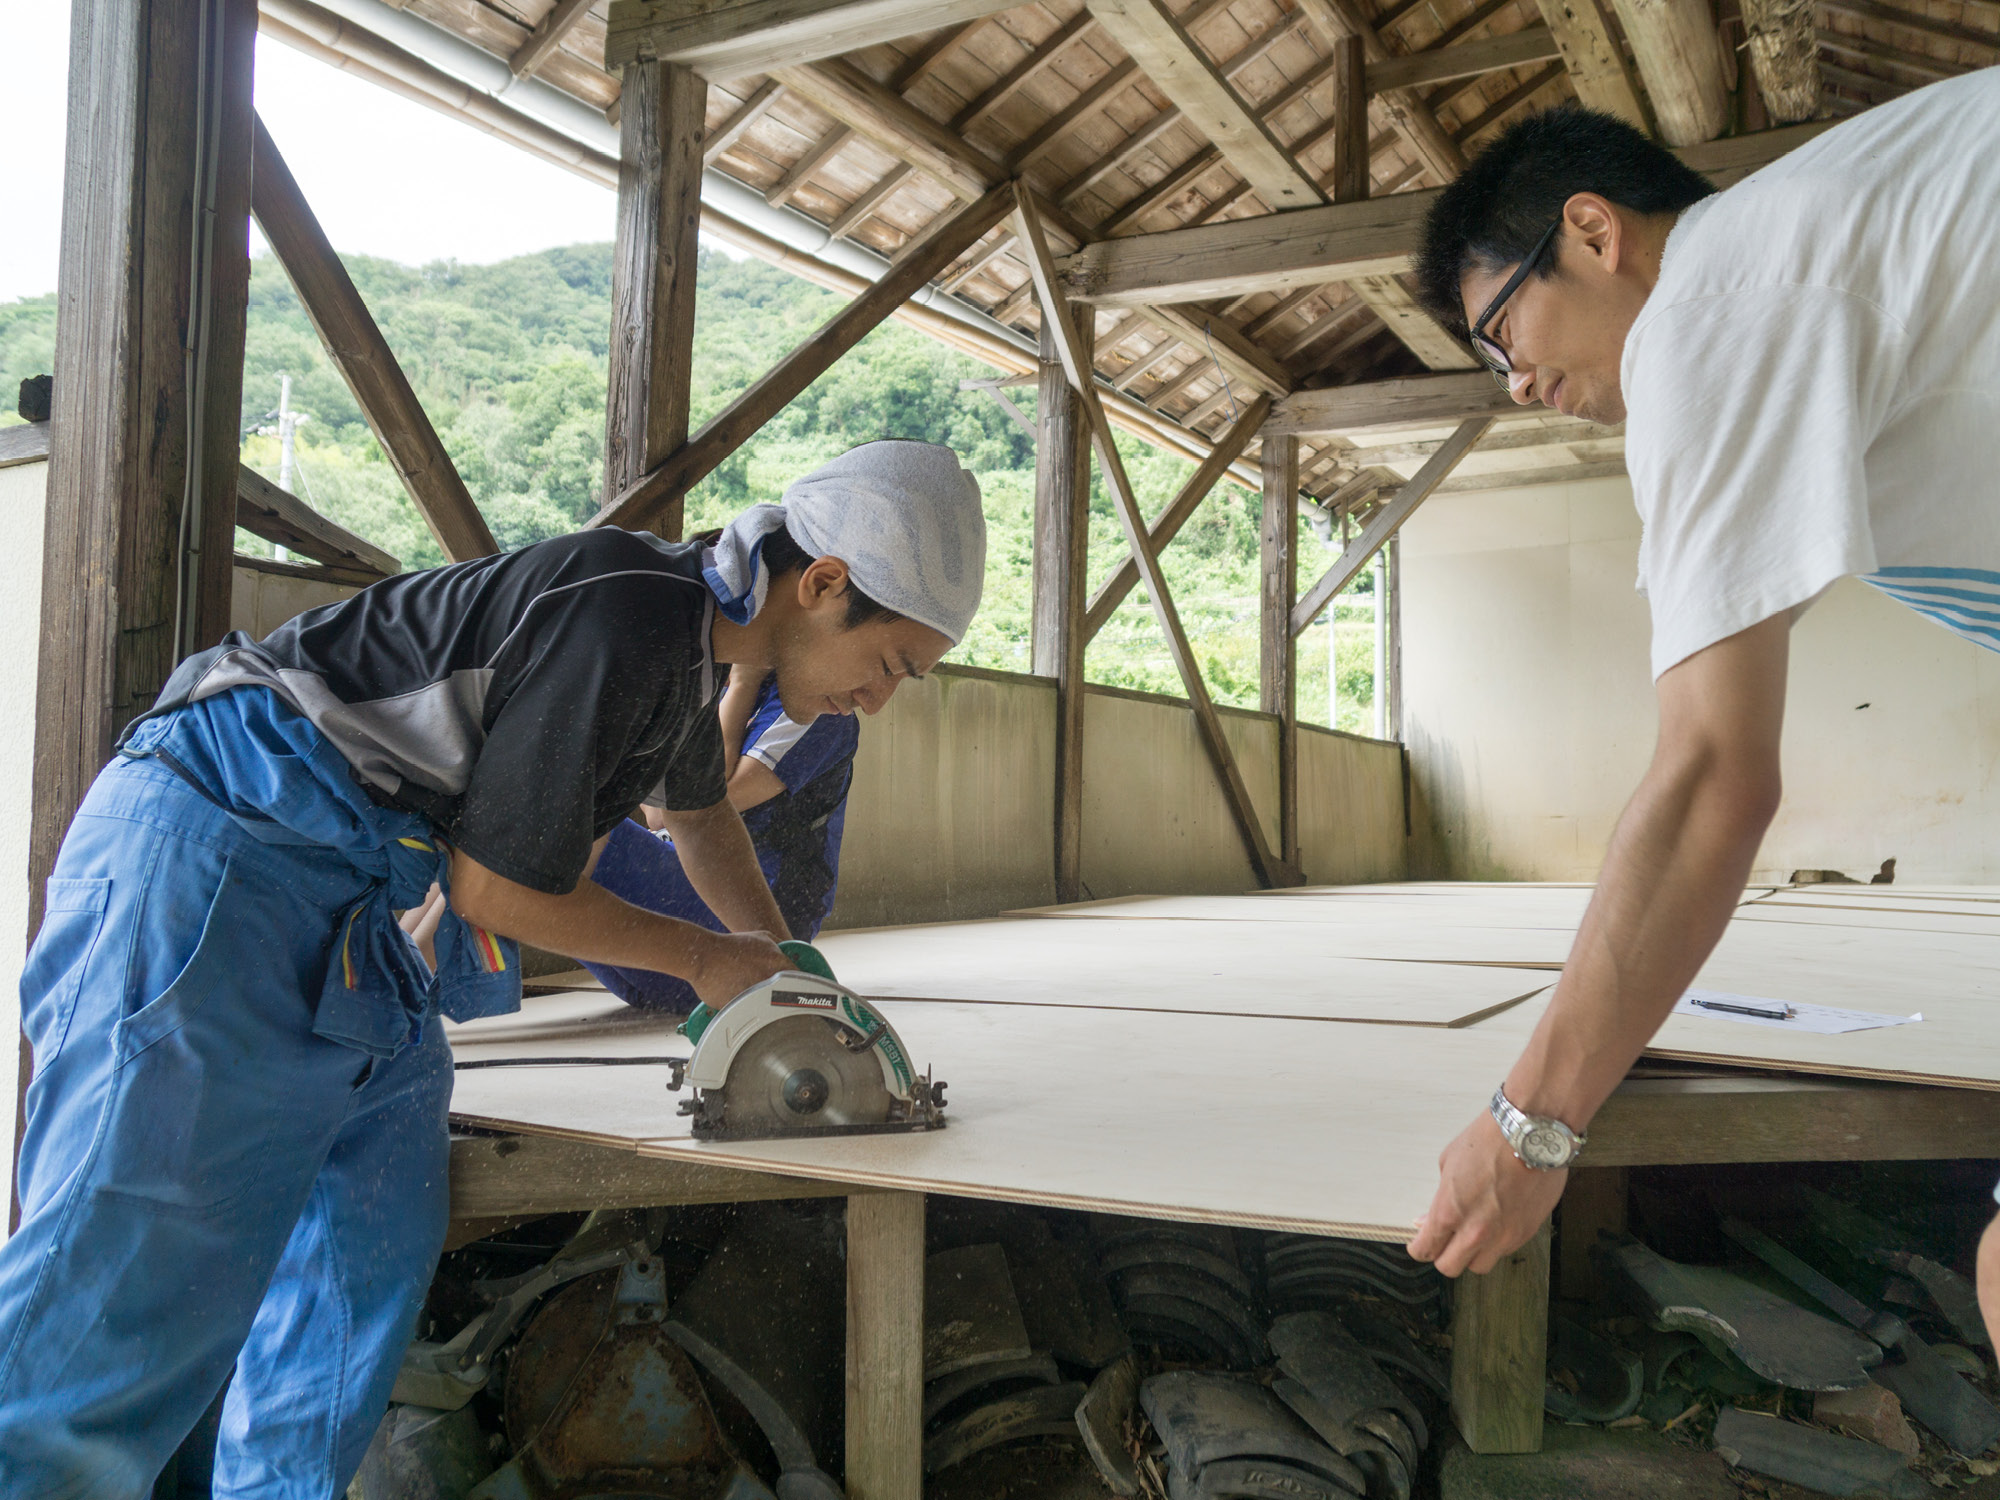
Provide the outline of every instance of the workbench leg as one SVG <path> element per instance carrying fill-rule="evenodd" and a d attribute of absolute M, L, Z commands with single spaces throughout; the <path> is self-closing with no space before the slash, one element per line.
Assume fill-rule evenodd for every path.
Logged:
<path fill-rule="evenodd" d="M 1541 1447 L 1549 1295 L 1551 1231 L 1545 1222 L 1534 1238 L 1483 1276 L 1468 1274 L 1459 1277 L 1454 1290 L 1453 1339 L 1451 1384 L 1454 1421 L 1467 1444 L 1476 1454 L 1536 1453 Z"/>
<path fill-rule="evenodd" d="M 1598 1291 L 1596 1274 L 1590 1255 L 1602 1231 L 1623 1232 L 1628 1224 L 1629 1172 L 1625 1167 L 1572 1168 L 1558 1211 L 1560 1228 L 1557 1280 L 1558 1292 L 1564 1299 L 1593 1301 Z"/>
<path fill-rule="evenodd" d="M 923 1305 L 926 1197 L 918 1193 L 883 1192 L 853 1195 L 847 1199 L 848 1265 L 846 1392 L 846 1493 L 850 1500 L 922 1500 Z"/>

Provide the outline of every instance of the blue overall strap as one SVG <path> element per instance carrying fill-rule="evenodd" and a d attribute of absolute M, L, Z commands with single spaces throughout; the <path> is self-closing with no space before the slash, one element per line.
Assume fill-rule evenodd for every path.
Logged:
<path fill-rule="evenodd" d="M 316 1034 L 377 1055 L 391 1056 L 415 1037 L 433 1002 L 445 1016 L 460 1020 L 517 1010 L 520 997 L 519 945 L 472 927 L 448 909 L 438 928 L 435 976 L 396 921 L 395 912 L 423 905 L 433 881 L 449 893 L 449 851 L 421 817 L 371 800 L 337 750 L 310 721 L 262 687 L 240 687 L 141 724 L 122 752 L 132 756 L 154 755 L 263 842 L 313 847 L 338 854 L 372 880 L 369 893 L 342 914 L 315 1023 Z"/>

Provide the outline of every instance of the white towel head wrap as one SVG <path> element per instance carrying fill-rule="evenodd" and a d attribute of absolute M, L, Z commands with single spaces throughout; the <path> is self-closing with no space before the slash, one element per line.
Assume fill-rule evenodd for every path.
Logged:
<path fill-rule="evenodd" d="M 983 587 L 986 539 L 980 488 L 949 447 L 916 441 L 884 440 L 861 445 L 791 484 L 779 505 L 760 505 L 735 518 L 704 558 L 704 574 L 726 617 L 742 625 L 762 608 L 770 579 L 758 552 L 764 537 L 781 527 L 812 557 L 833 556 L 847 563 L 854 587 L 886 608 L 944 634 L 955 646 L 978 609 Z"/>

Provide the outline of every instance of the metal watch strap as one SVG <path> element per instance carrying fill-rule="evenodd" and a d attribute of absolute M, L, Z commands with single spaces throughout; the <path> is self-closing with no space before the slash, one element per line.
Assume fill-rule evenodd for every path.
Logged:
<path fill-rule="evenodd" d="M 1575 1143 L 1568 1161 L 1573 1162 L 1587 1143 L 1587 1135 L 1572 1130 L 1560 1120 L 1527 1115 L 1505 1097 L 1504 1082 L 1497 1086 L 1488 1109 L 1517 1158 L 1533 1170 L 1549 1170 L 1528 1161 L 1521 1151 L 1521 1144 L 1528 1133 L 1538 1126 L 1553 1127 Z"/>

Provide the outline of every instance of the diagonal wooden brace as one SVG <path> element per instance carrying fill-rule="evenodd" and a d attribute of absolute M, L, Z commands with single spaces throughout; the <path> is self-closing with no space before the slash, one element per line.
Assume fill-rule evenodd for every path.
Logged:
<path fill-rule="evenodd" d="M 1373 557 L 1424 500 L 1428 498 L 1491 425 L 1492 416 L 1473 418 L 1460 424 L 1451 437 L 1381 509 L 1364 530 L 1298 602 L 1291 612 L 1290 629 L 1294 637 L 1305 631 L 1322 609 L 1368 566 Z"/>
<path fill-rule="evenodd" d="M 928 229 L 883 277 L 822 326 L 663 461 L 616 496 L 587 525 L 643 528 L 721 463 L 859 341 L 1004 218 L 1013 206 L 1011 186 L 1003 184 L 954 216 Z"/>
<path fill-rule="evenodd" d="M 1031 194 L 1023 188 L 1016 191 L 1019 234 L 1044 312 L 1056 331 L 1057 352 L 1089 423 L 1101 470 L 1110 486 L 1140 583 L 1145 587 L 1185 689 L 1203 741 L 1260 883 L 1266 887 L 1302 884 L 1302 877 L 1272 850 L 1240 772 L 1159 565 L 1158 556 L 1116 446 L 1066 302 L 1058 295 L 1049 244 Z"/>

